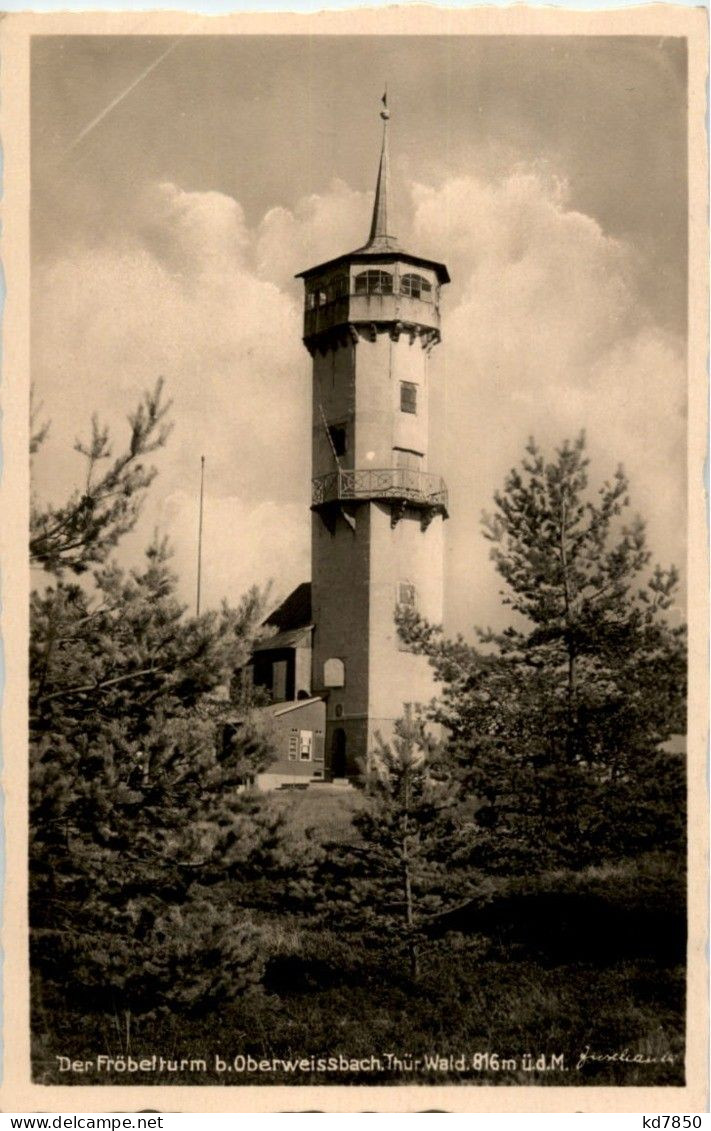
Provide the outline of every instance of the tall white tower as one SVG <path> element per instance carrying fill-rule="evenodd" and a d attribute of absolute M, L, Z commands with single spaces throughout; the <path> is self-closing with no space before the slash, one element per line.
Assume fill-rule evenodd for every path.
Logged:
<path fill-rule="evenodd" d="M 312 541 L 313 691 L 326 696 L 326 767 L 334 777 L 357 774 L 379 731 L 387 739 L 406 702 L 428 702 L 435 690 L 427 659 L 409 652 L 398 638 L 393 615 L 398 604 L 413 606 L 431 622 L 441 623 L 443 615 L 443 521 L 447 516 L 447 493 L 443 481 L 429 465 L 430 350 L 440 341 L 439 288 L 450 280 L 445 265 L 403 251 L 389 229 L 388 110 L 384 107 L 382 146 L 371 229 L 365 246 L 301 273 L 305 286 L 304 342 L 313 359 Z"/>

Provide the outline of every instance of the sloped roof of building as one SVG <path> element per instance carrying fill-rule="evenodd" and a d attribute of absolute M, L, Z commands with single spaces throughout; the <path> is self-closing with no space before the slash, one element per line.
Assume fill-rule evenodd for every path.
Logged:
<path fill-rule="evenodd" d="M 308 627 L 312 625 L 311 596 L 311 582 L 303 582 L 294 589 L 286 598 L 264 621 L 264 625 L 275 627 L 281 633 Z"/>
<path fill-rule="evenodd" d="M 292 648 L 302 646 L 310 646 L 313 625 L 306 625 L 299 628 L 287 630 L 265 638 L 257 642 L 254 646 L 253 651 L 258 652 L 270 651 L 275 649 Z"/>
<path fill-rule="evenodd" d="M 271 717 L 276 717 L 308 707 L 316 703 L 324 703 L 322 696 L 314 696 L 314 697 L 271 704 L 259 709 L 260 712 Z"/>

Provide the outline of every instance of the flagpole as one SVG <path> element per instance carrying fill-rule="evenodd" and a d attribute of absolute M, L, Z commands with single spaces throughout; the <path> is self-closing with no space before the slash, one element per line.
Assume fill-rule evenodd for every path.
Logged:
<path fill-rule="evenodd" d="M 201 459 L 200 492 L 199 503 L 198 553 L 197 560 L 197 583 L 196 606 L 196 615 L 200 616 L 201 592 L 202 553 L 203 517 L 204 481 L 205 457 L 202 454 Z"/>

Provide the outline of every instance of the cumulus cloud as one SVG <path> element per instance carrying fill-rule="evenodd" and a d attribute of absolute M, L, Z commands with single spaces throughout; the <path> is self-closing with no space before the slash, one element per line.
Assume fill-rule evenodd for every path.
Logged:
<path fill-rule="evenodd" d="M 436 362 L 446 384 L 445 437 L 439 456 L 451 488 L 449 618 L 460 627 L 494 616 L 498 583 L 487 560 L 488 548 L 479 535 L 479 515 L 532 434 L 548 450 L 585 428 L 592 461 L 591 482 L 601 482 L 622 462 L 632 482 L 632 502 L 648 521 L 651 547 L 662 560 L 683 564 L 685 491 L 684 469 L 686 380 L 683 341 L 655 325 L 640 296 L 637 280 L 639 266 L 634 249 L 606 235 L 594 219 L 568 208 L 565 182 L 524 170 L 487 184 L 472 176 L 451 181 L 439 188 L 415 187 L 415 242 L 447 250 L 454 280 L 444 305 L 444 343 Z"/>
<path fill-rule="evenodd" d="M 174 404 L 175 429 L 167 450 L 156 457 L 162 471 L 145 511 L 140 533 L 146 537 L 157 522 L 176 540 L 183 538 L 181 511 L 160 513 L 159 500 L 178 490 L 195 491 L 201 453 L 206 455 L 209 489 L 216 499 L 239 496 L 251 512 L 267 499 L 277 499 L 286 507 L 298 500 L 307 516 L 310 449 L 308 358 L 300 342 L 300 309 L 294 298 L 259 276 L 249 264 L 254 245 L 238 203 L 216 193 L 186 193 L 172 185 L 158 185 L 141 195 L 134 215 L 127 217 L 127 237 L 117 248 L 83 248 L 37 268 L 34 280 L 33 365 L 36 384 L 53 427 L 36 469 L 35 487 L 41 496 L 62 497 L 80 475 L 79 458 L 68 460 L 66 452 L 93 410 L 112 423 L 118 447 L 126 414 L 142 391 L 162 375 Z M 263 563 L 269 572 L 278 573 L 279 563 Z M 302 554 L 309 541 L 307 529 L 302 536 Z M 241 575 L 224 595 L 233 596 Z"/>
<path fill-rule="evenodd" d="M 80 423 L 94 409 L 116 422 L 143 388 L 163 373 L 174 398 L 176 425 L 139 534 L 158 523 L 175 541 L 186 600 L 193 594 L 197 478 L 201 453 L 209 460 L 205 538 L 207 599 L 236 598 L 247 585 L 272 577 L 280 593 L 308 575 L 310 442 L 310 361 L 301 344 L 300 300 L 294 272 L 363 244 L 371 198 L 336 180 L 326 192 L 268 212 L 250 229 L 238 201 L 216 192 L 186 192 L 172 183 L 149 186 L 126 218 L 124 238 L 114 246 L 84 247 L 39 266 L 34 275 L 33 361 L 38 389 L 54 425 L 36 473 L 39 492 L 64 492 L 77 471 L 64 454 Z M 604 233 L 595 219 L 569 207 L 566 182 L 539 170 L 517 169 L 488 179 L 465 176 L 412 186 L 413 231 L 402 245 L 448 263 L 453 279 L 443 302 L 443 343 L 433 355 L 435 387 L 446 394 L 438 406 L 439 436 L 431 460 L 449 479 L 452 517 L 448 525 L 448 623 L 453 630 L 497 619 L 497 587 L 478 519 L 531 433 L 547 446 L 587 429 L 595 479 L 605 477 L 622 461 L 632 479 L 634 503 L 649 520 L 652 547 L 664 562 L 683 558 L 685 365 L 683 342 L 654 323 L 641 298 L 639 258 L 632 247 Z"/>
<path fill-rule="evenodd" d="M 363 245 L 368 226 L 372 200 L 370 194 L 354 191 L 340 179 L 335 179 L 324 194 L 312 194 L 298 201 L 293 211 L 283 207 L 270 209 L 261 221 L 257 236 L 256 256 L 257 270 L 260 276 L 271 280 L 281 287 L 290 286 L 296 273 Z"/>
<path fill-rule="evenodd" d="M 217 497 L 207 492 L 204 502 L 203 538 L 204 549 L 201 588 L 203 607 L 215 607 L 226 597 L 235 601 L 255 583 L 263 588 L 271 584 L 270 597 L 275 605 L 310 574 L 310 557 L 308 539 L 303 535 L 309 526 L 304 505 L 267 500 L 250 507 L 238 496 Z M 184 583 L 195 585 L 197 560 L 195 538 L 198 522 L 198 502 L 194 494 L 181 490 L 172 493 L 162 502 L 158 516 L 163 528 L 169 531 L 174 552 L 172 566 Z M 189 598 L 194 600 L 194 587 Z"/>
<path fill-rule="evenodd" d="M 219 192 L 187 192 L 168 182 L 148 185 L 137 202 L 138 229 L 157 258 L 185 277 L 196 275 L 202 279 L 207 275 L 221 275 L 243 267 L 250 240 L 242 208 L 239 202 Z"/>

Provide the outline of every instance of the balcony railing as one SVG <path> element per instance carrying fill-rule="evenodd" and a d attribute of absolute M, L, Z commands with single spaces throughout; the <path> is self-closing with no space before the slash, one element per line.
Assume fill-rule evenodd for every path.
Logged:
<path fill-rule="evenodd" d="M 448 507 L 448 496 L 444 481 L 441 477 L 413 469 L 400 468 L 380 469 L 339 469 L 312 480 L 312 505 L 316 507 L 331 502 L 376 499 L 390 499 L 440 511 L 446 515 Z"/>

